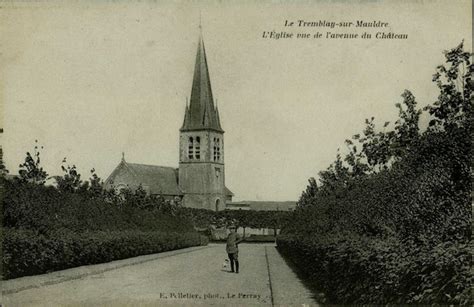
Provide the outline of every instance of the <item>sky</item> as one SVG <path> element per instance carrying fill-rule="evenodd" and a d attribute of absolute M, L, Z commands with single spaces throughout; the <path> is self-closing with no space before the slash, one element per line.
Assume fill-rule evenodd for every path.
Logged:
<path fill-rule="evenodd" d="M 93 167 L 104 180 L 120 161 L 123 151 L 128 162 L 178 167 L 178 131 L 183 121 L 186 99 L 190 96 L 192 77 L 201 21 L 213 93 L 218 105 L 225 138 L 226 184 L 235 194 L 235 200 L 297 200 L 310 177 L 327 168 L 334 159 L 338 148 L 344 149 L 344 140 L 364 128 L 364 119 L 374 116 L 380 128 L 385 121 L 395 121 L 398 114 L 394 104 L 402 101 L 400 96 L 405 89 L 411 89 L 421 107 L 434 102 L 438 93 L 431 79 L 436 66 L 444 62 L 443 50 L 455 47 L 464 39 L 467 49 L 472 50 L 472 16 L 471 1 L 305 1 L 297 3 L 244 1 L 240 2 L 140 1 L 4 2 L 0 10 L 0 110 L 4 132 L 1 139 L 6 166 L 14 175 L 27 152 L 33 149 L 36 140 L 42 145 L 41 162 L 50 175 L 61 174 L 61 162 L 65 156 L 69 165 L 75 164 L 87 179 Z M 407 34 L 407 40 L 357 39 L 271 39 L 262 37 L 264 31 L 303 33 L 375 33 L 380 31 Z M 284 27 L 285 21 L 381 21 L 390 23 L 385 29 L 296 28 Z"/>

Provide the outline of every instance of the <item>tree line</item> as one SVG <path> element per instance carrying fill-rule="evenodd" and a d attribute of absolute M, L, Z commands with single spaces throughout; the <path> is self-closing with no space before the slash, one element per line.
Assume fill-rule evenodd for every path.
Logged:
<path fill-rule="evenodd" d="M 327 302 L 334 303 L 389 304 L 467 304 L 471 302 L 470 290 L 472 279 L 470 272 L 472 217 L 472 163 L 474 67 L 472 63 L 472 53 L 466 51 L 462 44 L 445 52 L 445 64 L 437 66 L 432 79 L 439 92 L 436 100 L 421 110 L 413 93 L 406 89 L 402 94 L 402 102 L 395 104 L 399 116 L 393 123 L 387 122 L 378 127 L 374 117 L 365 120 L 365 128 L 345 141 L 346 151 L 338 151 L 335 161 L 325 170 L 319 172 L 318 180 L 311 177 L 298 202 L 298 206 L 278 240 L 279 249 L 299 266 L 303 267 L 308 278 L 325 293 Z M 423 114 L 430 119 L 425 130 L 420 128 L 420 118 Z"/>

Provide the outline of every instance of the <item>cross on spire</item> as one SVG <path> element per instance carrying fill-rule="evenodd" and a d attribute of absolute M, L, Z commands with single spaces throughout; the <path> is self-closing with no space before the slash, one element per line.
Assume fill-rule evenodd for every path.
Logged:
<path fill-rule="evenodd" d="M 202 23 L 201 12 L 200 10 L 199 19 L 199 24 L 200 34 L 202 34 Z"/>

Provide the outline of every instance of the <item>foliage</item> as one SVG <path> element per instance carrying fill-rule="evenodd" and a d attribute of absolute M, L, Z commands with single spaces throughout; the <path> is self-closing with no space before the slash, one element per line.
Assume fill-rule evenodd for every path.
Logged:
<path fill-rule="evenodd" d="M 4 229 L 3 258 L 4 278 L 14 278 L 27 275 L 38 274 L 83 265 L 99 263 L 136 256 L 155 253 L 204 244 L 208 243 L 202 240 L 200 235 L 195 232 L 169 232 L 132 230 L 87 232 L 77 233 L 65 230 L 57 231 L 52 236 L 38 235 L 33 230 Z"/>
<path fill-rule="evenodd" d="M 34 181 L 10 180 L 0 177 L 0 184 L 4 189 L 3 200 L 4 254 L 4 276 L 9 278 L 42 273 L 74 266 L 101 262 L 207 243 L 208 239 L 194 230 L 200 226 L 208 227 L 212 224 L 236 222 L 241 227 L 280 227 L 288 216 L 288 212 L 214 211 L 180 207 L 179 199 L 167 200 L 161 197 L 148 197 L 144 190 L 139 188 L 135 191 L 125 190 L 117 197 L 114 193 L 101 190 L 100 178 L 92 173 L 91 184 L 85 184 L 73 167 L 64 167 L 65 175 L 58 187 L 44 185 Z"/>
<path fill-rule="evenodd" d="M 279 229 L 285 225 L 290 214 L 285 211 L 265 211 L 243 210 L 233 210 L 215 211 L 203 209 L 187 208 L 181 208 L 177 211 L 179 216 L 186 217 L 190 219 L 196 228 L 207 228 L 212 225 L 218 227 L 225 227 L 231 224 L 244 229 L 249 227 L 254 228 L 264 228 Z"/>
<path fill-rule="evenodd" d="M 88 188 L 90 196 L 93 197 L 99 197 L 103 195 L 104 194 L 103 183 L 101 179 L 96 173 L 94 168 L 90 170 L 91 176 L 89 179 L 90 184 Z"/>
<path fill-rule="evenodd" d="M 425 108 L 432 118 L 426 131 L 420 132 L 418 123 L 421 113 L 412 92 L 406 91 L 402 94 L 403 102 L 396 105 L 399 117 L 391 131 L 387 121 L 381 131 L 376 131 L 374 118 L 367 119 L 364 131 L 347 140 L 348 154 L 344 156 L 338 152 L 335 162 L 319 175 L 320 186 L 311 182 L 300 198 L 297 209 L 277 239 L 280 250 L 298 266 L 302 267 L 313 282 L 326 293 L 330 303 L 385 304 L 466 304 L 470 303 L 470 258 L 472 210 L 471 200 L 472 158 L 472 142 L 473 66 L 470 61 L 470 53 L 463 51 L 463 44 L 445 53 L 447 65 L 438 66 L 433 79 L 441 92 L 434 104 Z"/>
<path fill-rule="evenodd" d="M 38 141 L 35 139 L 35 143 L 33 155 L 29 154 L 31 153 L 27 151 L 25 159 L 23 163 L 19 165 L 20 169 L 19 168 L 19 173 L 21 180 L 31 182 L 38 184 L 44 184 L 48 175 L 43 169 L 40 163 L 40 154 L 38 146 Z M 41 145 L 41 150 L 43 147 Z"/>
<path fill-rule="evenodd" d="M 407 245 L 394 238 L 381 239 L 365 237 L 326 236 L 323 240 L 312 240 L 308 238 L 298 238 L 285 234 L 277 237 L 279 250 L 300 268 L 304 268 L 304 276 L 327 294 L 327 303 L 348 304 L 375 304 L 379 305 L 392 304 L 453 304 L 469 304 L 471 277 L 469 273 L 470 263 L 470 256 L 469 249 L 463 244 L 442 243 L 433 247 L 416 244 Z"/>
<path fill-rule="evenodd" d="M 0 147 L 0 176 L 2 176 L 8 173 L 8 170 L 7 170 L 3 160 L 3 150 L 1 146 Z"/>
<path fill-rule="evenodd" d="M 52 186 L 47 187 L 42 185 L 12 181 L 3 179 L 2 185 L 5 189 L 3 204 L 3 226 L 11 228 L 32 230 L 42 234 L 46 234 L 57 229 L 68 229 L 75 232 L 128 230 L 135 229 L 145 231 L 194 231 L 190 221 L 182 217 L 170 215 L 168 211 L 159 209 L 147 210 L 131 206 L 131 203 L 124 202 L 124 205 L 120 206 L 116 203 L 110 203 L 105 196 L 101 198 L 93 197 L 89 192 L 77 193 L 60 191 Z"/>
<path fill-rule="evenodd" d="M 468 128 L 472 124 L 473 100 L 472 94 L 474 89 L 472 77 L 474 73 L 474 67 L 471 61 L 471 54 L 464 50 L 463 42 L 453 50 L 445 51 L 446 64 L 437 67 L 433 79 L 440 91 L 437 101 L 426 108 L 433 117 L 429 124 L 431 131 L 437 131 L 441 130 L 450 131 L 456 128 Z"/>
<path fill-rule="evenodd" d="M 65 157 L 62 162 L 61 168 L 65 175 L 56 177 L 57 187 L 60 191 L 67 192 L 75 192 L 82 187 L 82 183 L 81 176 L 78 172 L 75 165 L 71 166 L 65 165 L 66 161 Z M 83 187 L 87 189 L 87 185 Z"/>
<path fill-rule="evenodd" d="M 169 209 L 170 205 L 152 207 L 145 209 L 138 203 L 144 199 L 140 191 L 127 198 L 116 197 L 115 193 L 98 189 L 101 184 L 100 179 L 93 171 L 90 185 L 80 181 L 80 176 L 73 167 L 65 168 L 65 176 L 59 180 L 58 187 L 46 186 L 37 180 L 9 180 L 0 176 L 0 184 L 2 188 L 3 242 L 4 277 L 12 278 L 66 268 L 74 266 L 108 261 L 202 244 L 207 244 L 208 240 L 195 231 L 189 219 L 172 213 Z"/>
<path fill-rule="evenodd" d="M 393 132 L 386 133 L 392 136 L 391 147 L 393 156 L 397 158 L 401 158 L 419 138 L 419 119 L 422 112 L 421 110 L 416 108 L 417 103 L 413 94 L 406 89 L 402 95 L 404 100 L 403 105 L 398 103 L 394 105 L 399 109 L 399 119 L 395 123 L 396 125 Z"/>
<path fill-rule="evenodd" d="M 311 177 L 308 181 L 309 183 L 305 191 L 303 191 L 297 204 L 301 207 L 306 207 L 310 205 L 311 205 L 311 200 L 315 197 L 318 190 L 318 186 L 315 178 Z"/>

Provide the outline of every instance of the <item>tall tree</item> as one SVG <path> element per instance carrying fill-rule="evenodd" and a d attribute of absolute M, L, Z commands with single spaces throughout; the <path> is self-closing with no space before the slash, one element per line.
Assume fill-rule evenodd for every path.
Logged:
<path fill-rule="evenodd" d="M 308 186 L 307 184 L 306 190 L 303 191 L 297 204 L 299 208 L 304 208 L 311 205 L 313 200 L 316 195 L 318 191 L 318 186 L 315 178 L 311 177 L 308 181 Z"/>
<path fill-rule="evenodd" d="M 37 139 L 35 143 L 33 154 L 29 154 L 31 153 L 27 151 L 25 159 L 23 163 L 19 165 L 19 170 L 20 180 L 34 183 L 39 184 L 44 184 L 48 176 L 47 172 L 43 169 L 40 163 L 41 159 L 40 158 L 40 153 L 39 148 L 43 149 L 43 145 L 39 147 Z"/>
<path fill-rule="evenodd" d="M 474 99 L 473 95 L 474 85 L 472 78 L 474 74 L 474 66 L 471 60 L 472 54 L 464 50 L 464 41 L 455 48 L 444 52 L 447 64 L 438 66 L 434 75 L 433 79 L 440 91 L 437 101 L 432 105 L 425 108 L 433 117 L 429 124 L 430 130 L 452 130 L 456 128 L 464 127 L 470 129 L 472 128 L 473 118 L 473 109 Z"/>
<path fill-rule="evenodd" d="M 80 188 L 82 183 L 81 176 L 78 172 L 76 166 L 74 165 L 71 166 L 66 164 L 68 159 L 64 158 L 62 162 L 61 168 L 63 172 L 63 176 L 59 176 L 55 177 L 57 184 L 58 189 L 63 192 L 76 192 Z"/>

